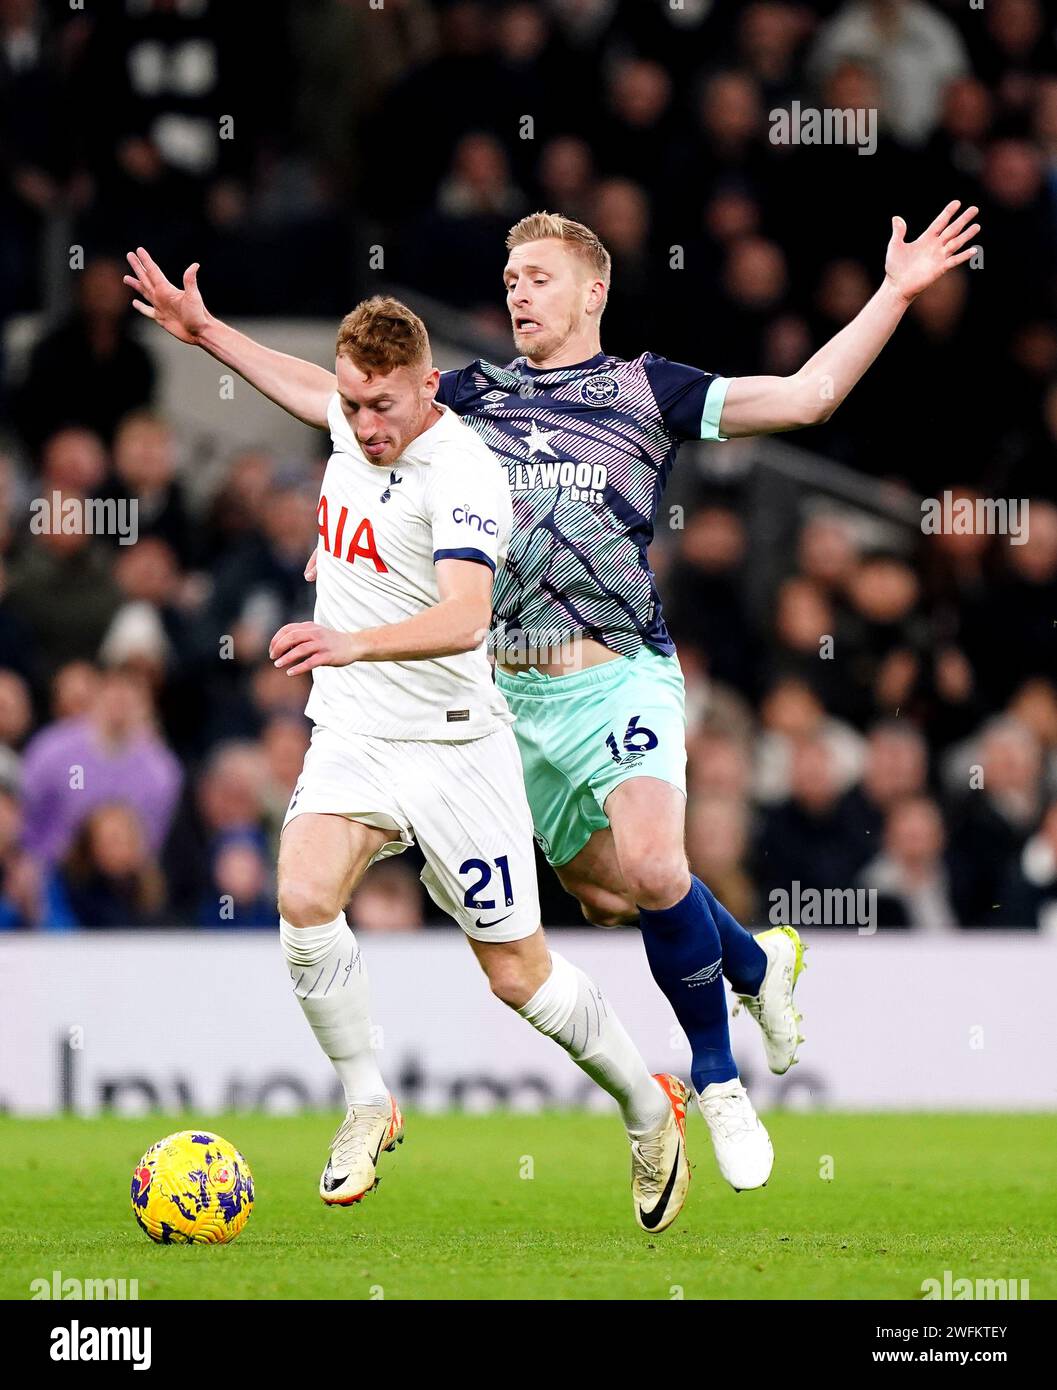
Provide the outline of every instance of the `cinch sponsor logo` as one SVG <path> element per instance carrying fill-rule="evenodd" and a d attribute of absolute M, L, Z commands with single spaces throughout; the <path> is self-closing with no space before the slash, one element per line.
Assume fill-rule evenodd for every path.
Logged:
<path fill-rule="evenodd" d="M 512 465 L 511 489 L 517 491 L 523 491 L 535 488 L 549 488 L 560 487 L 568 489 L 572 500 L 581 500 L 594 503 L 602 503 L 604 490 L 608 481 L 607 465 L 568 461 L 548 461 Z"/>
<path fill-rule="evenodd" d="M 479 514 L 472 513 L 466 505 L 453 509 L 452 516 L 454 521 L 459 524 L 463 524 L 489 535 L 497 535 L 497 524 L 495 520 L 482 518 Z"/>

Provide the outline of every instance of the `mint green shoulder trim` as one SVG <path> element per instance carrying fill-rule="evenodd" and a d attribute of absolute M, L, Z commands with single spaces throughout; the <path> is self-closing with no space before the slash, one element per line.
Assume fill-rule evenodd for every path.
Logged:
<path fill-rule="evenodd" d="M 704 410 L 702 416 L 700 436 L 702 440 L 724 441 L 728 437 L 721 434 L 719 429 L 723 406 L 732 378 L 716 376 L 710 383 L 707 391 Z"/>

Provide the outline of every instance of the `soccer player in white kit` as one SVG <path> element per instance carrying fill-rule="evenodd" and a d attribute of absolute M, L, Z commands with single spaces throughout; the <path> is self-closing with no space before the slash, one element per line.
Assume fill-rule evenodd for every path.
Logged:
<path fill-rule="evenodd" d="M 376 296 L 346 315 L 337 338 L 336 391 L 292 363 L 213 319 L 204 309 L 192 266 L 178 291 L 140 247 L 125 281 L 145 298 L 135 306 L 182 341 L 201 345 L 305 422 L 329 427 L 333 444 L 318 503 L 317 596 L 314 622 L 285 625 L 272 640 L 269 656 L 288 673 L 312 672 L 312 741 L 285 818 L 279 857 L 280 939 L 300 1006 L 341 1080 L 348 1105 L 320 1181 L 320 1197 L 330 1205 L 354 1204 L 376 1185 L 379 1156 L 402 1140 L 403 1118 L 382 1077 L 372 1046 L 366 970 L 343 907 L 370 864 L 418 841 L 426 861 L 422 881 L 466 934 L 495 994 L 561 1047 L 618 1102 L 631 1144 L 633 1198 L 637 1222 L 646 1230 L 661 1231 L 679 1215 L 690 1180 L 685 1148 L 686 1085 L 673 1075 L 653 1077 L 598 986 L 543 941 L 530 816 L 510 711 L 493 681 L 486 650 L 493 576 L 505 556 L 512 522 L 505 470 L 477 434 L 434 400 L 439 380 L 422 320 L 397 301 Z"/>

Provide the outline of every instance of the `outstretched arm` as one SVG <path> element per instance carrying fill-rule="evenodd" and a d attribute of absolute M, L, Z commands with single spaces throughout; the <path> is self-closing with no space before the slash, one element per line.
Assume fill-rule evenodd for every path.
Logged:
<path fill-rule="evenodd" d="M 124 276 L 124 283 L 143 296 L 143 301 L 133 300 L 133 307 L 182 342 L 200 347 L 236 372 L 267 397 L 304 423 L 319 428 L 327 428 L 327 404 L 337 385 L 334 374 L 314 364 L 268 348 L 218 320 L 207 311 L 197 285 L 198 262 L 185 269 L 182 291 L 170 282 L 143 247 L 126 256 L 134 274 Z"/>
<path fill-rule="evenodd" d="M 753 376 L 733 378 L 727 390 L 720 421 L 720 433 L 724 438 L 774 433 L 820 423 L 829 418 L 880 353 L 914 298 L 948 271 L 970 259 L 976 248 L 962 249 L 980 230 L 979 224 L 967 225 L 979 210 L 974 205 L 955 218 L 960 202 L 951 202 L 915 242 L 905 241 L 906 224 L 900 217 L 893 218 L 893 230 L 886 256 L 884 283 L 856 317 L 818 351 L 793 377 Z"/>

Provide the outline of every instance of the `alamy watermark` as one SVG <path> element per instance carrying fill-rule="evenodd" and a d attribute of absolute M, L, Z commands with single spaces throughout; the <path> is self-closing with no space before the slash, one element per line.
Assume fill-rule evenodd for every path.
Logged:
<path fill-rule="evenodd" d="M 558 666 L 570 672 L 580 670 L 583 647 L 583 634 L 564 632 L 551 633 L 541 632 L 506 632 L 496 629 L 483 636 L 486 641 L 488 652 L 500 665 L 524 669 Z"/>
<path fill-rule="evenodd" d="M 877 108 L 822 108 L 805 107 L 795 99 L 789 108 L 776 108 L 769 113 L 769 141 L 774 145 L 857 145 L 859 155 L 873 155 L 877 148 Z"/>
<path fill-rule="evenodd" d="M 29 529 L 32 534 L 95 535 L 117 536 L 120 545 L 134 545 L 138 539 L 138 499 L 90 498 L 63 494 L 56 490 L 49 496 L 31 500 Z"/>
<path fill-rule="evenodd" d="M 31 1301 L 42 1300 L 102 1301 L 115 1300 L 120 1301 L 139 1299 L 138 1279 L 110 1278 L 80 1279 L 76 1277 L 64 1277 L 61 1271 L 53 1270 L 50 1279 L 41 1277 L 32 1280 L 30 1284 Z"/>
<path fill-rule="evenodd" d="M 1029 1279 L 983 1278 L 954 1278 L 952 1270 L 944 1270 L 941 1279 L 933 1277 L 922 1280 L 921 1289 L 924 1300 L 944 1300 L 949 1301 L 972 1300 L 1026 1301 L 1030 1299 Z"/>
<path fill-rule="evenodd" d="M 1011 545 L 1024 544 L 1028 538 L 1030 499 L 1015 499 L 960 496 L 955 498 L 949 489 L 939 498 L 924 498 L 921 503 L 922 518 L 921 528 L 924 535 L 946 534 L 963 535 L 973 534 L 1008 535 Z"/>
<path fill-rule="evenodd" d="M 872 888 L 820 889 L 802 887 L 799 880 L 794 880 L 788 889 L 774 889 L 769 894 L 768 918 L 773 925 L 856 927 L 859 935 L 873 935 L 877 929 L 877 890 Z"/>
<path fill-rule="evenodd" d="M 152 1327 L 106 1327 L 84 1326 L 76 1319 L 68 1325 L 52 1328 L 51 1337 L 50 1359 L 54 1361 L 74 1361 L 97 1362 L 124 1361 L 133 1363 L 133 1370 L 145 1370 L 151 1367 Z"/>

